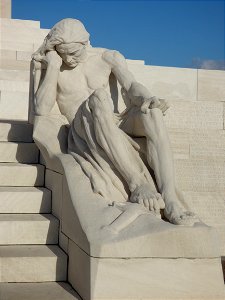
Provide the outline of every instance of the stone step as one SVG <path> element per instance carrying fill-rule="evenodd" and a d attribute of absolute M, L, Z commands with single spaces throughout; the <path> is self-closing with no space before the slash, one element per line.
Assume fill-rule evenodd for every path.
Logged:
<path fill-rule="evenodd" d="M 2 27 L 0 31 L 2 41 L 12 41 L 26 43 L 36 43 L 43 42 L 44 38 L 46 37 L 49 31 L 48 29 L 43 29 L 24 27 Z"/>
<path fill-rule="evenodd" d="M 39 151 L 35 143 L 25 143 L 5 142 L 0 142 L 0 162 L 10 162 L 31 163 L 38 163 L 39 159 Z"/>
<path fill-rule="evenodd" d="M 33 125 L 29 124 L 28 122 L 22 121 L 1 120 L 0 120 L 0 141 L 19 142 L 24 142 L 29 143 L 33 141 L 32 135 L 33 133 Z"/>
<path fill-rule="evenodd" d="M 25 187 L 0 187 L 0 213 L 9 214 L 26 214 L 45 213 L 43 214 L 51 213 L 51 191 L 45 188 Z"/>
<path fill-rule="evenodd" d="M 3 119 L 9 120 L 7 119 L 16 120 L 22 120 L 27 121 L 28 119 L 29 96 L 28 90 L 26 91 L 16 91 L 13 87 L 12 90 L 1 90 L 0 95 L 0 119 L 5 120 Z M 26 84 L 28 84 L 28 82 L 22 81 Z M 18 85 L 19 87 L 19 81 L 17 81 Z M 13 81 L 8 81 L 9 83 Z M 10 88 L 10 83 L 9 86 Z"/>
<path fill-rule="evenodd" d="M 0 282 L 31 282 L 62 281 L 66 281 L 67 277 L 67 256 L 58 246 L 54 245 L 48 245 L 50 246 L 42 245 L 8 245 L 6 246 L 0 246 L 0 261 L 1 269 Z"/>
<path fill-rule="evenodd" d="M 25 244 L 58 244 L 58 233 L 59 221 L 53 215 L 49 214 L 39 215 L 41 214 L 0 214 L 0 245 Z"/>
<path fill-rule="evenodd" d="M 20 28 L 36 28 L 36 29 L 40 28 L 40 21 L 28 20 L 13 19 L 5 18 L 1 18 L 0 20 L 1 28 L 13 27 Z"/>
<path fill-rule="evenodd" d="M 12 163 L 0 163 L 0 186 L 43 186 L 44 180 L 44 171 L 45 169 L 43 165 L 37 164 L 32 165 L 28 164 Z"/>
<path fill-rule="evenodd" d="M 225 188 L 225 159 L 213 158 L 209 159 L 204 157 L 200 159 L 178 159 L 174 161 L 175 167 L 175 175 L 177 184 L 179 189 L 184 191 L 203 192 L 224 192 Z"/>
<path fill-rule="evenodd" d="M 0 69 L 0 80 L 17 81 L 29 81 L 30 77 L 30 73 L 29 71 L 15 70 Z M 2 52 L 7 50 L 0 50 L 0 56 Z M 16 55 L 16 51 L 12 51 L 15 52 Z M 9 52 L 8 50 L 7 52 Z"/>
<path fill-rule="evenodd" d="M 21 300 L 82 300 L 79 296 L 68 283 L 62 282 L 46 282 L 44 283 L 0 283 L 0 290 L 1 300 L 16 300 L 14 299 Z"/>

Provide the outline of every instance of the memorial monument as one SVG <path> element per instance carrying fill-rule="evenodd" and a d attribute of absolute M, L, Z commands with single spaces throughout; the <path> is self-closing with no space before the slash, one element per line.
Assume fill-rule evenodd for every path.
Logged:
<path fill-rule="evenodd" d="M 188 277 L 200 267 L 194 266 L 190 258 L 201 258 L 200 274 L 208 269 L 208 263 L 203 260 L 219 256 L 220 248 L 216 230 L 202 223 L 195 214 L 185 209 L 187 205 L 175 185 L 173 161 L 167 131 L 163 121 L 163 114 L 166 114 L 168 107 L 166 100 L 156 97 L 142 84 L 136 81 L 133 74 L 128 70 L 125 59 L 119 52 L 100 48 L 92 48 L 89 43 L 89 35 L 81 22 L 74 19 L 63 19 L 52 28 L 40 47 L 33 55 L 32 67 L 33 87 L 30 109 L 30 119 L 34 124 L 34 140 L 40 149 L 47 168 L 64 174 L 63 195 L 62 200 L 66 208 L 63 213 L 64 232 L 73 238 L 74 243 L 70 250 L 70 261 L 69 280 L 84 299 L 151 299 L 154 294 L 152 285 L 160 286 L 160 290 L 172 288 L 160 285 L 162 264 L 160 260 L 156 262 L 153 258 L 167 258 L 168 267 L 176 269 L 177 280 L 181 271 Z M 183 258 L 189 258 L 175 265 L 168 258 Z M 128 273 L 136 273 L 130 281 Z M 122 284 L 122 289 L 116 288 L 120 280 Z M 123 258 L 128 258 L 127 263 L 121 263 Z M 109 296 L 107 288 L 114 289 Z M 142 285 L 138 284 L 140 276 L 143 280 Z M 113 80 L 117 82 L 116 87 L 111 85 Z M 147 277 L 143 278 L 145 272 L 149 273 Z M 120 112 L 118 107 L 125 107 Z M 155 283 L 154 274 L 158 276 Z M 83 273 L 78 275 L 80 268 Z"/>
<path fill-rule="evenodd" d="M 64 19 L 55 25 L 49 33 L 40 49 L 33 56 L 34 62 L 38 72 L 41 67 L 38 62 L 47 67 L 46 74 L 35 95 L 36 99 L 35 108 L 36 115 L 47 116 L 51 111 L 56 101 L 61 112 L 66 118 L 71 126 L 69 135 L 68 150 L 82 166 L 84 171 L 90 179 L 93 187 L 93 191 L 103 196 L 110 205 L 115 202 L 128 201 L 139 204 L 155 214 L 160 216 L 160 209 L 164 209 L 164 215 L 171 223 L 181 225 L 192 225 L 199 220 L 193 213 L 182 210 L 174 179 L 174 171 L 172 155 L 167 131 L 163 121 L 163 114 L 168 108 L 166 101 L 151 95 L 150 91 L 141 84 L 137 82 L 132 74 L 128 69 L 124 58 L 119 52 L 105 49 L 98 49 L 98 54 L 89 44 L 89 35 L 80 21 L 73 19 Z M 114 114 L 112 109 L 113 101 L 105 90 L 109 83 L 109 78 L 111 71 L 121 85 L 124 96 L 128 105 L 123 112 Z M 131 137 L 144 137 L 146 145 L 145 153 L 149 167 L 153 169 L 157 185 L 155 186 L 150 174 L 138 153 L 140 146 Z M 89 160 L 89 164 L 84 162 Z"/>
<path fill-rule="evenodd" d="M 92 47 L 89 41 L 89 35 L 82 23 L 74 19 L 63 19 L 50 30 L 40 28 L 40 21 L 11 19 L 11 0 L 0 0 L 1 7 L 0 46 L 0 216 L 0 300 L 7 300 L 144 300 L 181 300 L 225 300 L 224 278 L 225 246 L 225 204 L 224 200 L 225 180 L 225 129 L 224 125 L 225 71 L 152 66 L 145 65 L 144 61 L 126 59 L 117 51 Z"/>

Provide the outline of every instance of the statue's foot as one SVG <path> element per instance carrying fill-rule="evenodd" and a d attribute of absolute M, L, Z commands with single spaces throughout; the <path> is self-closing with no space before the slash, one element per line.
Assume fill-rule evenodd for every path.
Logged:
<path fill-rule="evenodd" d="M 188 211 L 186 211 L 181 208 L 176 204 L 174 203 L 169 203 L 171 204 L 167 204 L 165 209 L 164 211 L 164 215 L 172 224 L 179 225 L 188 226 L 192 226 L 196 223 L 200 222 L 199 218 L 192 212 Z"/>
<path fill-rule="evenodd" d="M 137 203 L 142 205 L 148 210 L 153 212 L 157 214 L 159 214 L 160 210 L 161 209 L 165 208 L 165 204 L 160 194 L 155 191 L 152 191 L 148 184 L 143 184 L 135 189 L 131 194 L 130 201 L 134 203 Z"/>

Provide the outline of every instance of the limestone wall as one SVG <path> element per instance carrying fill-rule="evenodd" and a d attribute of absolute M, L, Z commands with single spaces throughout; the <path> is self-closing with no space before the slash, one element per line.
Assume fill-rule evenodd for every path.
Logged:
<path fill-rule="evenodd" d="M 168 128 L 174 155 L 176 178 L 179 187 L 184 193 L 185 198 L 188 199 L 189 208 L 195 211 L 203 221 L 210 225 L 217 226 L 221 233 L 221 239 L 224 239 L 224 255 L 225 253 L 225 163 L 225 113 L 225 71 L 214 71 L 165 67 L 147 66 L 141 61 L 128 61 L 129 68 L 135 75 L 136 79 L 146 85 L 154 95 L 168 99 L 172 105 L 165 117 L 165 121 Z M 28 120 L 29 66 L 30 57 L 33 52 L 40 44 L 49 30 L 40 29 L 40 23 L 35 21 L 0 19 L 1 36 L 0 51 L 0 119 Z M 62 175 L 52 170 L 46 170 L 46 186 L 53 190 L 53 212 L 60 220 L 63 207 Z M 68 238 L 61 232 L 60 243 L 67 252 L 68 244 Z"/>

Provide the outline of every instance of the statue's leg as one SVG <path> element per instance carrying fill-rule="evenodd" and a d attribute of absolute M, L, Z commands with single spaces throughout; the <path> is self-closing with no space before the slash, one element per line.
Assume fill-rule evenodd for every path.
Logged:
<path fill-rule="evenodd" d="M 162 200 L 161 195 L 157 193 L 153 181 L 148 173 L 146 167 L 140 158 L 137 152 L 130 143 L 129 138 L 116 124 L 112 110 L 109 103 L 109 95 L 102 89 L 98 89 L 89 97 L 89 107 L 92 114 L 96 139 L 98 143 L 105 152 L 110 160 L 125 180 L 126 181 L 131 192 L 130 200 L 144 205 L 150 210 L 158 211 L 165 206 Z"/>
<path fill-rule="evenodd" d="M 180 201 L 177 192 L 175 181 L 173 159 L 169 138 L 163 119 L 163 115 L 160 109 L 155 108 L 150 110 L 150 112 L 146 114 L 139 111 L 136 114 L 134 118 L 134 123 L 133 130 L 130 134 L 137 136 L 145 136 L 147 145 L 147 159 L 150 166 L 154 172 L 158 188 L 165 202 L 165 207 L 164 214 L 169 221 L 175 224 L 186 225 L 193 225 L 197 220 L 196 216 L 192 213 L 182 209 L 179 204 Z M 129 133 L 129 129 L 124 127 L 125 131 Z"/>

